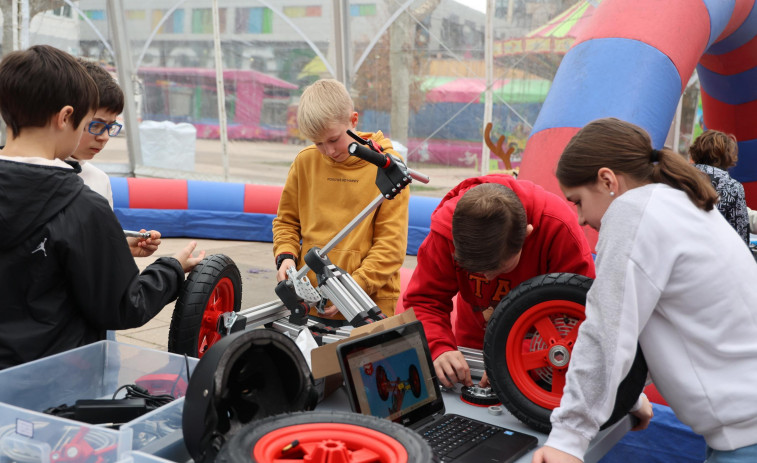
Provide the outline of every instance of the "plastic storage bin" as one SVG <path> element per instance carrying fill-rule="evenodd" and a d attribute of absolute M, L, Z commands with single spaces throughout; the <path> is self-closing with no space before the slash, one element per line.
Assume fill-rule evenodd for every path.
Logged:
<path fill-rule="evenodd" d="M 119 460 L 119 463 L 172 463 L 168 460 L 144 453 L 137 451 L 136 452 L 132 452 L 128 455 L 123 460 Z"/>
<path fill-rule="evenodd" d="M 104 460 L 114 462 L 126 456 L 125 452 L 132 449 L 131 430 L 123 425 L 119 431 L 58 418 L 40 412 L 53 406 L 72 405 L 79 399 L 110 399 L 120 386 L 134 384 L 139 380 L 153 388 L 152 393 L 161 393 L 160 388 L 176 391 L 175 395 L 183 395 L 188 379 L 198 360 L 174 354 L 112 341 L 101 341 L 96 343 L 0 371 L 0 439 L 6 436 L 8 445 L 15 445 L 47 443 L 53 454 L 61 439 L 74 439 L 77 434 L 60 437 L 64 427 L 70 431 L 75 428 L 82 431 L 79 440 L 96 438 L 97 442 L 105 442 L 105 437 L 115 439 L 117 453 Z M 0 452 L 5 448 L 0 440 Z M 39 459 L 19 461 L 48 461 Z M 123 397 L 124 392 L 120 391 L 117 397 Z M 152 412 L 174 404 L 173 402 Z M 70 458 L 64 461 L 79 461 Z M 0 463 L 7 461 L 0 457 Z"/>
<path fill-rule="evenodd" d="M 134 420 L 120 428 L 132 431 L 132 450 L 162 457 L 172 461 L 187 461 L 192 460 L 183 441 L 182 418 L 184 399 L 183 397 Z"/>
<path fill-rule="evenodd" d="M 119 461 L 131 448 L 131 430 L 114 430 L 60 418 L 0 403 L 0 463 L 22 462 L 47 463 L 63 462 L 84 463 L 91 461 L 110 463 Z"/>

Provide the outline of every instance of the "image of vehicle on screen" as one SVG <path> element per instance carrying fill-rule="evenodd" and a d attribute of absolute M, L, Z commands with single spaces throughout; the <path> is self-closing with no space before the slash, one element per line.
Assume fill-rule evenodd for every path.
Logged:
<path fill-rule="evenodd" d="M 403 409 L 407 409 L 426 400 L 428 396 L 428 391 L 420 376 L 418 354 L 414 349 L 410 349 L 364 366 L 361 370 L 362 379 L 372 416 L 390 417 Z"/>

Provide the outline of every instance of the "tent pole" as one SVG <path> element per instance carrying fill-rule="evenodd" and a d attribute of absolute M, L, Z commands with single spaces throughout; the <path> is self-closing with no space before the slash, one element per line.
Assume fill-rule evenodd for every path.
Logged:
<path fill-rule="evenodd" d="M 135 167 L 143 165 L 142 155 L 139 134 L 139 126 L 137 110 L 135 99 L 134 83 L 137 79 L 136 73 L 133 71 L 131 58 L 132 56 L 125 30 L 125 19 L 123 13 L 124 9 L 121 0 L 107 0 L 107 17 L 113 36 L 114 57 L 116 65 L 119 84 L 124 94 L 126 102 L 124 109 L 124 119 L 126 131 L 126 137 L 131 175 L 135 174 Z"/>
<path fill-rule="evenodd" d="M 487 0 L 485 31 L 485 57 L 486 79 L 485 102 L 483 121 L 482 134 L 486 133 L 485 129 L 488 123 L 492 122 L 492 110 L 493 105 L 492 96 L 493 74 L 493 20 L 495 11 L 494 6 L 494 0 Z M 490 152 L 486 140 L 482 140 L 481 175 L 488 175 Z"/>
<path fill-rule="evenodd" d="M 348 0 L 333 0 L 334 26 L 334 46 L 336 54 L 336 79 L 343 83 L 349 92 L 351 86 L 350 66 L 349 53 L 349 29 L 348 18 L 349 11 Z"/>
<path fill-rule="evenodd" d="M 30 9 L 29 0 L 21 0 L 20 7 L 20 13 L 21 21 L 20 28 L 19 49 L 24 50 L 30 46 Z"/>
<path fill-rule="evenodd" d="M 11 51 L 15 51 L 19 50 L 19 6 L 19 0 L 12 0 L 11 7 L 11 24 L 12 36 Z"/>
<path fill-rule="evenodd" d="M 222 160 L 224 180 L 228 182 L 229 178 L 228 139 L 227 126 L 227 119 L 225 103 L 225 91 L 223 71 L 223 64 L 220 35 L 220 22 L 219 15 L 218 0 L 213 0 L 212 5 L 213 27 L 214 54 L 216 81 L 217 98 L 222 156 Z"/>

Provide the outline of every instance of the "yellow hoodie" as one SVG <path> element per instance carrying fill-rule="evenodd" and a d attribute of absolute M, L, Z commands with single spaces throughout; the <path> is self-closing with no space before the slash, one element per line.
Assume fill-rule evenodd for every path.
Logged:
<path fill-rule="evenodd" d="M 314 144 L 300 151 L 292 164 L 279 203 L 277 216 L 273 221 L 273 256 L 288 252 L 298 257 L 297 269 L 304 265 L 304 254 L 314 246 L 323 247 L 381 193 L 375 185 L 377 166 L 353 156 L 340 164 L 319 152 Z M 409 192 L 407 188 L 391 200 L 386 200 L 348 234 L 327 254 L 333 264 L 350 273 L 358 284 L 387 316 L 393 315 L 400 291 L 399 270 L 405 259 L 407 240 Z M 399 157 L 392 147 L 391 141 L 379 131 L 375 133 L 358 133 L 365 139 L 370 139 L 379 144 L 385 151 Z M 312 271 L 308 275 L 313 285 L 318 284 Z"/>

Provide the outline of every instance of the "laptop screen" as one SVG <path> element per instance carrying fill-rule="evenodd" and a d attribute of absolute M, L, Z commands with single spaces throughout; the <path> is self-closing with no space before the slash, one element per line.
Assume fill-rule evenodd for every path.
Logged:
<path fill-rule="evenodd" d="M 353 411 L 364 414 L 384 418 L 407 425 L 411 425 L 425 418 L 444 411 L 444 407 L 439 385 L 431 360 L 429 351 L 422 325 L 419 320 L 397 327 L 340 344 L 337 350 L 342 371 Z"/>

